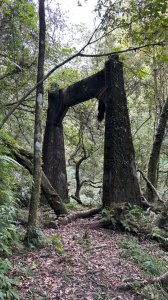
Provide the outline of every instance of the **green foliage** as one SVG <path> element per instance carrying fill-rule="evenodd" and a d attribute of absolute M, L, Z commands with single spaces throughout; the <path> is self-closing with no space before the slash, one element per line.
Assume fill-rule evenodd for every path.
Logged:
<path fill-rule="evenodd" d="M 0 299 L 19 299 L 19 295 L 17 291 L 12 287 L 16 284 L 16 280 L 8 277 L 8 273 L 12 268 L 9 260 L 5 257 L 12 253 L 12 251 L 15 247 L 19 245 L 19 235 L 17 232 L 18 229 L 12 224 L 16 216 L 18 205 L 16 189 L 17 191 L 17 183 L 19 174 L 17 170 L 18 165 L 13 159 L 6 156 L 9 152 L 9 149 L 4 145 L 0 143 L 0 168 L 1 172 L 0 173 L 0 256 L 2 257 L 0 260 Z M 1 131 L 1 140 L 3 135 Z M 14 165 L 16 169 L 14 171 Z M 14 177 L 16 178 L 14 181 Z"/>
<path fill-rule="evenodd" d="M 159 231 L 154 230 L 152 234 L 153 239 L 154 238 L 156 238 L 160 241 L 163 242 L 168 243 L 168 237 L 163 235 L 161 231 L 157 230 Z"/>
<path fill-rule="evenodd" d="M 102 213 L 102 220 L 106 222 L 111 222 L 115 227 L 116 221 L 113 214 L 112 210 L 111 210 L 104 208 L 101 213 Z"/>
<path fill-rule="evenodd" d="M 6 150 L 6 147 L 0 146 L 0 171 L 1 169 L 0 176 L 0 255 L 7 255 L 11 253 L 12 248 L 16 246 L 18 242 L 18 234 L 16 228 L 13 224 L 17 211 L 18 206 L 17 195 L 17 183 L 19 175 L 17 168 L 14 170 L 13 166 L 19 166 L 13 159 L 1 154 L 1 153 L 6 154 L 10 150 Z M 16 178 L 14 181 L 14 177 Z"/>
<path fill-rule="evenodd" d="M 52 244 L 54 245 L 59 254 L 59 255 L 64 256 L 64 251 L 61 239 L 62 238 L 58 235 L 54 235 L 51 239 Z"/>
<path fill-rule="evenodd" d="M 81 206 L 74 202 L 70 202 L 66 204 L 66 207 L 71 210 L 82 210 L 83 208 Z"/>
<path fill-rule="evenodd" d="M 3 255 L 7 255 L 11 253 L 12 248 L 18 244 L 18 236 L 17 229 L 12 223 L 14 219 L 15 213 L 16 212 L 14 207 L 8 207 L 5 205 L 0 205 L 0 248 L 0 254 Z M 12 205 L 12 203 L 9 204 Z"/>
<path fill-rule="evenodd" d="M 112 226 L 117 229 L 123 229 L 130 232 L 137 232 L 138 230 L 138 223 L 141 218 L 143 214 L 143 210 L 138 206 L 134 205 L 132 206 L 128 203 L 124 203 L 120 204 L 117 204 L 112 206 L 110 210 L 106 209 L 103 209 L 102 211 L 102 215 L 103 221 L 108 222 L 106 223 L 111 223 Z"/>
<path fill-rule="evenodd" d="M 138 44 L 142 44 L 151 42 L 155 42 L 159 40 L 166 39 L 165 27 L 167 22 L 167 16 L 166 12 L 167 6 L 165 0 L 153 0 L 155 1 L 148 0 L 140 1 L 132 0 L 126 1 L 122 0 L 114 1 L 105 1 L 99 0 L 97 6 L 97 12 L 99 16 L 102 20 L 102 30 L 107 31 L 118 29 L 121 40 L 124 38 L 128 38 L 132 41 Z M 122 34 L 124 29 L 125 36 Z"/>
<path fill-rule="evenodd" d="M 156 284 L 152 285 L 148 285 L 144 287 L 140 294 L 138 299 L 140 299 L 154 300 L 152 299 L 157 300 L 167 300 L 168 298 L 168 294 L 163 287 L 159 284 Z"/>
<path fill-rule="evenodd" d="M 126 213 L 123 219 L 124 220 L 121 220 L 122 225 L 124 226 L 125 230 L 130 231 L 138 232 L 137 225 L 138 227 L 138 221 L 141 219 L 143 212 L 142 208 L 138 207 L 140 206 L 133 205 L 132 207 L 128 202 L 126 209 Z"/>
<path fill-rule="evenodd" d="M 159 275 L 163 273 L 167 270 L 165 266 L 165 262 L 162 260 L 148 253 L 139 246 L 141 245 L 138 245 L 137 240 L 132 237 L 130 238 L 123 238 L 121 241 L 121 245 L 123 249 L 120 256 L 131 260 L 137 264 L 142 270 L 149 274 L 154 275 Z"/>
<path fill-rule="evenodd" d="M 36 229 L 32 228 L 28 230 L 25 237 L 24 238 L 24 243 L 26 247 L 33 249 L 37 248 L 38 249 L 42 248 L 50 244 L 50 239 L 45 236 L 42 231 L 41 228 L 36 226 Z"/>
<path fill-rule="evenodd" d="M 12 287 L 15 286 L 17 284 L 17 280 L 14 278 L 15 279 L 10 279 L 7 275 L 7 274 L 12 268 L 11 264 L 8 259 L 1 259 L 0 257 L 0 299 L 4 300 L 7 299 L 11 300 L 18 299 L 19 299 L 19 293 Z"/>
<path fill-rule="evenodd" d="M 167 272 L 167 259 L 161 250 L 158 249 L 158 250 L 155 255 L 150 254 L 142 248 L 144 246 L 141 246 L 138 242 L 136 238 L 130 237 L 125 237 L 120 240 L 122 248 L 123 248 L 121 252 L 121 257 L 123 257 L 132 261 L 135 263 L 146 273 L 153 276 L 158 276 Z M 155 284 L 149 285 L 151 284 L 145 285 L 142 289 L 141 282 L 138 280 L 131 280 L 130 284 L 132 288 L 137 294 L 137 300 L 140 299 L 153 300 L 151 299 L 162 300 L 166 300 L 168 299 L 167 288 L 167 283 L 165 287 L 160 284 Z M 153 247 L 157 247 L 157 245 L 153 245 Z M 164 259 L 161 258 L 164 257 Z"/>

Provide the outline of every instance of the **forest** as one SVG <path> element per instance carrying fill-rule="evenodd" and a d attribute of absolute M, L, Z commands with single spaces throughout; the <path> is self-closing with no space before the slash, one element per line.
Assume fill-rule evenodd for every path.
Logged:
<path fill-rule="evenodd" d="M 168 13 L 166 0 L 75 0 L 67 2 L 76 12 L 76 18 L 80 8 L 84 15 L 80 22 L 76 22 L 71 10 L 66 9 L 66 1 L 48 0 L 0 0 L 0 212 L 0 299 L 7 300 L 60 300 L 146 300 L 168 300 L 168 121 L 168 49 Z M 94 6 L 92 13 L 94 26 L 89 25 L 90 5 Z"/>

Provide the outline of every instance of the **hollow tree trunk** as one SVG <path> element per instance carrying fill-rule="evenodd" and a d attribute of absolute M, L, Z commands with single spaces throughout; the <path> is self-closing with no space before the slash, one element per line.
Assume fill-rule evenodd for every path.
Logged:
<path fill-rule="evenodd" d="M 118 55 L 106 63 L 105 72 L 105 79 L 107 87 L 105 99 L 106 114 L 105 121 L 105 134 L 104 157 L 104 166 L 103 189 L 103 206 L 108 208 L 115 203 L 128 202 L 132 204 L 140 205 L 140 191 L 136 171 L 134 149 L 132 141 L 131 131 L 126 97 L 124 88 L 123 69 L 122 63 L 118 59 Z"/>
<path fill-rule="evenodd" d="M 148 166 L 148 174 L 147 176 L 152 185 L 157 188 L 157 170 L 159 162 L 160 152 L 162 144 L 164 137 L 166 126 L 168 118 L 168 96 L 163 107 L 159 122 L 158 126 L 154 140 Z M 149 185 L 147 185 L 147 190 L 146 192 L 148 201 L 154 202 L 155 196 L 154 192 L 150 189 Z"/>
<path fill-rule="evenodd" d="M 68 195 L 67 178 L 65 158 L 64 138 L 63 131 L 63 127 L 62 123 L 56 126 L 54 122 L 55 120 L 55 116 L 57 109 L 58 104 L 59 106 L 59 93 L 55 89 L 54 93 L 49 92 L 48 97 L 48 105 L 47 118 L 44 138 L 43 149 L 43 170 L 45 174 L 51 183 L 52 185 L 64 202 L 68 202 Z"/>

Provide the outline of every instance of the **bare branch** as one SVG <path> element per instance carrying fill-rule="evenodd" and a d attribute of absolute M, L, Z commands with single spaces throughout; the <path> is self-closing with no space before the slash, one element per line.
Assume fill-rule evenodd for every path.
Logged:
<path fill-rule="evenodd" d="M 147 44 L 142 46 L 136 47 L 131 47 L 127 49 L 123 50 L 115 51 L 107 53 L 99 54 L 86 54 L 82 53 L 90 44 L 91 46 L 93 36 L 97 31 L 99 27 L 99 24 L 97 28 L 96 28 L 86 44 L 76 53 L 66 59 L 65 60 L 54 67 L 36 84 L 16 103 L 7 114 L 0 124 L 0 130 L 6 122 L 13 113 L 20 105 L 32 92 L 36 90 L 36 88 L 40 86 L 51 74 L 59 68 L 61 67 L 72 60 L 77 57 L 103 57 L 110 56 L 116 54 L 125 53 L 127 52 L 139 50 L 146 47 L 155 46 L 163 46 L 165 45 L 167 41 L 163 41 L 156 43 Z"/>
<path fill-rule="evenodd" d="M 156 189 L 149 180 L 144 174 L 141 170 L 137 170 L 137 172 L 139 172 L 142 176 L 143 178 L 147 183 L 152 191 L 155 193 L 158 198 L 158 199 L 160 202 L 165 204 L 165 202 L 160 196 L 157 190 Z"/>
<path fill-rule="evenodd" d="M 137 133 L 143 126 L 145 124 L 151 119 L 151 116 L 149 116 L 137 129 L 134 133 L 133 135 L 133 139 Z"/>
<path fill-rule="evenodd" d="M 122 50 L 115 51 L 106 53 L 94 54 L 89 54 L 81 53 L 77 56 L 84 57 L 102 57 L 111 56 L 116 54 L 125 53 L 127 52 L 140 50 L 140 49 L 153 46 L 165 46 L 167 42 L 168 41 L 160 41 L 162 42 L 148 44 L 136 47 L 130 47 L 126 49 Z"/>

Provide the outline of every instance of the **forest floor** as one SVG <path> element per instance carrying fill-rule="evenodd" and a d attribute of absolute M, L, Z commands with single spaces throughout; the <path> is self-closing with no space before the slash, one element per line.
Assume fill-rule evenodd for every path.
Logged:
<path fill-rule="evenodd" d="M 131 290 L 123 291 L 119 289 L 125 280 L 132 278 L 132 280 L 144 279 L 148 276 L 141 267 L 132 262 L 128 259 L 124 258 L 122 254 L 123 249 L 121 244 L 121 240 L 132 237 L 128 234 L 124 233 L 117 233 L 111 230 L 98 228 L 94 228 L 94 224 L 98 217 L 90 219 L 79 219 L 66 225 L 61 225 L 55 228 L 44 228 L 42 232 L 49 238 L 51 242 L 42 248 L 38 249 L 37 248 L 19 251 L 12 256 L 13 268 L 11 275 L 12 277 L 16 276 L 18 279 L 17 289 L 20 291 L 20 300 L 26 300 L 30 299 L 35 300 L 50 299 L 61 300 L 75 300 L 79 299 L 86 300 L 109 300 L 116 299 L 124 300 L 147 299 L 162 299 L 154 297 L 148 298 L 140 293 Z M 158 250 L 158 246 L 150 242 L 142 241 L 142 247 L 149 253 L 151 253 L 168 264 L 168 255 L 162 251 Z"/>

